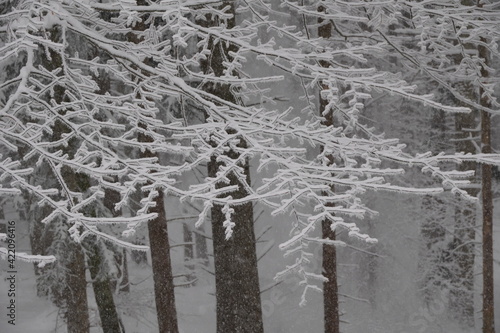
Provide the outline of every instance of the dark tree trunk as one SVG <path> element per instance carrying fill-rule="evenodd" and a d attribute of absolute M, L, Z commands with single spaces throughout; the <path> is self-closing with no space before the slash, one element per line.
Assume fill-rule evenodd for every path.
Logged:
<path fill-rule="evenodd" d="M 493 256 L 493 220 L 492 167 L 488 164 L 482 164 L 482 198 L 483 220 L 483 229 L 482 233 L 483 239 L 482 247 L 483 255 L 483 333 L 495 333 L 494 318 L 494 279 Z M 491 133 L 490 114 L 482 111 L 482 135 L 483 153 L 491 153 Z"/>
<path fill-rule="evenodd" d="M 337 272 L 337 267 L 336 250 L 335 246 L 329 245 L 323 245 L 323 275 L 329 280 L 324 283 L 323 287 L 324 301 L 324 333 L 340 333 L 340 321 L 338 295 Z M 326 239 L 335 240 L 335 231 L 331 231 L 331 222 L 325 219 L 322 223 L 322 236 Z"/>
<path fill-rule="evenodd" d="M 158 325 L 160 333 L 178 333 L 177 313 L 176 313 L 174 285 L 172 269 L 167 221 L 165 207 L 164 194 L 162 189 L 158 189 L 158 195 L 155 200 L 155 206 L 149 209 L 149 213 L 157 213 L 157 217 L 148 223 L 148 231 L 152 263 L 155 297 Z M 138 134 L 138 142 L 149 142 L 153 139 L 144 134 Z M 152 157 L 157 155 L 147 150 L 141 155 L 144 157 Z M 140 24 L 136 24 L 136 28 L 140 28 Z M 138 125 L 144 127 L 143 123 Z"/>
<path fill-rule="evenodd" d="M 337 270 L 337 258 L 335 246 L 323 244 L 323 275 L 329 280 L 324 282 L 323 287 L 324 311 L 324 333 L 340 333 L 340 319 L 338 295 Z M 327 39 L 332 36 L 332 27 L 330 23 L 325 24 L 321 19 L 317 21 L 320 25 L 318 29 L 318 36 L 322 38 Z M 331 228 L 331 221 L 325 219 L 322 223 L 322 237 L 325 239 L 336 240 L 335 232 Z M 333 116 L 331 112 L 325 116 L 324 126 L 333 126 Z M 320 96 L 319 99 L 320 101 L 319 110 L 322 115 L 328 102 Z M 326 62 L 320 62 L 321 66 L 326 67 L 330 65 Z M 318 11 L 324 11 L 324 8 L 320 7 Z M 331 191 L 334 191 L 333 186 Z"/>
<path fill-rule="evenodd" d="M 215 205 L 212 210 L 212 227 L 214 250 L 214 255 L 216 282 L 217 324 L 217 332 L 222 333 L 228 332 L 249 333 L 256 333 L 263 332 L 263 327 L 258 273 L 252 202 L 234 207 L 233 222 L 236 224 L 231 238 L 226 240 L 225 228 L 223 224 L 225 217 L 221 206 Z M 213 157 L 209 165 L 209 176 L 215 176 L 218 166 Z M 247 194 L 241 186 L 239 191 L 231 193 L 234 199 L 242 198 Z M 230 175 L 230 185 L 240 185 L 236 177 Z M 248 176 L 248 165 L 246 165 L 247 174 Z"/>
<path fill-rule="evenodd" d="M 178 333 L 178 326 L 175 302 L 174 284 L 172 270 L 167 222 L 165 207 L 165 202 L 163 190 L 158 188 L 158 195 L 155 199 L 155 206 L 149 209 L 150 213 L 158 213 L 158 217 L 148 222 L 148 228 L 149 242 L 151 254 L 156 308 L 159 332 L 162 333 Z M 149 18 L 144 14 L 141 22 L 135 23 L 134 30 L 139 31 L 143 31 L 148 28 L 145 21 Z M 138 136 L 138 142 L 151 142 L 153 138 L 141 133 Z M 139 44 L 141 42 L 141 38 L 134 34 L 128 34 L 129 41 Z M 147 150 L 141 155 L 144 157 L 157 157 L 157 154 Z M 136 0 L 137 5 L 145 6 L 149 4 L 144 0 Z M 139 126 L 145 128 L 144 124 L 140 122 Z M 152 59 L 144 59 L 145 63 Z"/>
<path fill-rule="evenodd" d="M 104 333 L 121 333 L 120 319 L 116 310 L 116 306 L 114 301 L 113 294 L 112 284 L 107 272 L 108 268 L 105 264 L 103 258 L 104 254 L 96 237 L 92 238 L 84 242 L 83 246 L 87 255 L 87 262 L 91 277 L 96 301 Z M 85 193 L 90 186 L 90 181 L 88 175 L 77 173 L 67 168 L 65 173 L 63 173 L 66 183 L 71 190 Z M 82 256 L 83 280 L 85 280 L 85 269 L 84 264 L 86 260 Z M 96 216 L 96 210 L 90 207 L 88 213 L 93 216 Z M 78 244 L 80 251 L 83 252 L 80 244 Z M 71 265 L 75 265 L 71 260 Z"/>
<path fill-rule="evenodd" d="M 87 247 L 88 264 L 95 296 L 103 331 L 105 333 L 121 333 L 120 320 L 117 313 L 112 291 L 109 277 L 105 271 L 103 271 L 104 267 L 102 251 L 94 236 L 94 238 L 86 243 L 86 249 Z"/>
<path fill-rule="evenodd" d="M 494 278 L 493 255 L 493 204 L 492 181 L 492 166 L 488 164 L 482 164 L 482 203 L 483 227 L 482 234 L 483 240 L 482 244 L 483 260 L 483 333 L 495 333 L 494 316 Z M 487 154 L 492 153 L 491 140 L 491 114 L 481 111 L 481 133 L 482 153 Z M 479 46 L 479 57 L 483 58 L 488 66 L 489 64 L 489 56 L 487 48 L 483 46 Z M 479 96 L 481 96 L 481 106 L 490 107 L 490 102 L 486 96 L 483 96 L 484 91 L 480 88 Z M 486 78 L 490 75 L 484 67 L 480 70 L 483 78 Z M 485 44 L 486 40 L 482 39 Z"/>
<path fill-rule="evenodd" d="M 64 295 L 66 300 L 67 310 L 66 316 L 68 333 L 88 333 L 90 328 L 88 312 L 87 289 L 87 283 L 85 275 L 85 260 L 83 251 L 80 244 L 73 243 L 69 245 L 70 253 L 66 254 L 72 258 L 72 259 L 67 266 L 67 284 Z"/>
<path fill-rule="evenodd" d="M 482 198 L 483 220 L 483 228 L 482 232 L 483 240 L 482 244 L 483 260 L 483 333 L 495 333 L 494 318 L 494 279 L 493 256 L 493 220 L 492 167 L 488 164 L 482 164 Z M 491 131 L 490 114 L 484 111 L 482 113 L 482 153 L 491 153 Z"/>
<path fill-rule="evenodd" d="M 178 333 L 177 316 L 176 312 L 174 288 L 170 252 L 167 224 L 166 213 L 164 205 L 164 195 L 162 190 L 160 190 L 156 201 L 156 207 L 150 208 L 150 212 L 158 213 L 158 217 L 148 223 L 148 229 L 152 261 L 152 265 L 158 325 L 160 333 Z"/>
<path fill-rule="evenodd" d="M 211 211 L 216 287 L 217 333 L 263 333 L 263 327 L 261 303 L 254 228 L 254 216 L 252 203 L 231 207 L 235 210 L 231 217 L 235 225 L 231 239 L 226 239 L 226 229 L 223 225 L 226 216 L 222 211 L 222 206 L 215 204 Z M 222 76 L 224 68 L 223 63 L 225 58 L 230 58 L 229 51 L 237 51 L 234 46 L 221 43 L 213 45 L 213 37 L 210 42 L 211 56 L 209 62 L 203 62 L 202 67 L 205 73 L 213 73 L 217 76 Z M 236 102 L 229 85 L 218 84 L 214 86 L 206 86 L 205 90 L 227 101 Z M 235 199 L 242 198 L 248 194 L 235 175 L 229 174 L 230 185 L 237 185 L 239 190 L 229 194 Z M 208 164 L 208 173 L 209 177 L 215 177 L 220 165 L 213 156 Z M 242 166 L 245 171 L 247 184 L 251 184 L 248 160 Z M 216 26 L 220 23 L 209 19 L 209 20 L 197 23 L 207 26 Z M 229 29 L 235 26 L 235 21 L 234 17 L 226 22 Z M 235 14 L 234 3 L 228 2 L 221 6 L 231 6 L 231 14 Z M 239 156 L 232 151 L 226 154 L 231 158 L 235 159 Z M 247 144 L 240 139 L 240 147 Z M 220 184 L 221 187 L 226 185 Z"/>

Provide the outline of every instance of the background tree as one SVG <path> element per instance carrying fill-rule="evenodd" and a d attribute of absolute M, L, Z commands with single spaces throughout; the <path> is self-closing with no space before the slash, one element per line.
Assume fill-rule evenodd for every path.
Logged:
<path fill-rule="evenodd" d="M 263 321 L 261 307 L 254 224 L 253 203 L 248 202 L 243 204 L 231 207 L 215 204 L 211 209 L 212 236 L 213 240 L 216 289 L 217 317 L 217 332 L 241 332 L 256 333 L 263 332 Z M 244 138 L 240 137 L 234 129 L 228 126 L 227 134 L 234 135 L 234 141 L 240 142 L 231 144 L 222 156 L 212 155 L 208 164 L 208 176 L 216 180 L 221 169 L 228 169 L 227 177 L 228 181 L 215 183 L 216 188 L 225 188 L 226 184 L 238 188 L 225 194 L 235 199 L 243 199 L 251 193 L 247 190 L 251 185 L 250 174 L 249 157 L 244 157 L 233 148 L 245 149 L 248 145 Z M 205 61 L 200 62 L 204 75 L 214 75 L 214 81 L 206 80 L 202 83 L 205 90 L 225 101 L 236 104 L 242 104 L 235 96 L 235 87 L 221 81 L 217 82 L 222 77 L 229 75 L 239 77 L 238 72 L 230 73 L 225 65 L 225 61 L 234 61 L 234 54 L 239 51 L 235 45 L 228 46 L 212 37 L 207 37 L 203 48 L 210 50 L 210 57 Z M 236 4 L 225 2 L 221 8 L 226 7 L 225 12 L 228 16 L 223 20 L 219 17 L 211 15 L 203 21 L 196 22 L 204 27 L 219 27 L 225 24 L 227 28 L 234 29 L 236 21 L 235 10 Z M 221 145 L 215 137 L 207 143 L 215 147 Z M 237 167 L 239 175 L 229 170 Z M 241 181 L 242 175 L 246 181 Z"/>
<path fill-rule="evenodd" d="M 96 225 L 114 223 L 124 225 L 123 236 L 132 235 L 140 224 L 162 218 L 162 194 L 167 193 L 202 205 L 197 226 L 211 213 L 213 222 L 222 221 L 222 228 L 216 231 L 230 241 L 222 243 L 214 239 L 215 246 L 229 246 L 236 240 L 239 227 L 249 226 L 249 239 L 254 239 L 250 207 L 256 202 L 270 208 L 272 216 L 292 214 L 290 238 L 278 247 L 296 260 L 275 277 L 280 280 L 293 273 L 300 278 L 303 289 L 301 305 L 306 303 L 309 290 L 319 290 L 326 277 L 310 270 L 313 245 L 341 245 L 353 238 L 370 244 L 376 240 L 360 230 L 357 219 L 374 215 L 363 193 L 377 191 L 427 195 L 441 193 L 445 188 L 467 200 L 476 200 L 465 189 L 473 172 L 448 168 L 449 163 L 458 164 L 465 162 L 498 163 L 498 156 L 483 154 L 409 154 L 398 140 L 388 138 L 366 125 L 360 116 L 364 106 L 383 93 L 450 113 L 467 113 L 471 108 L 496 113 L 492 84 L 478 80 L 492 107 L 485 107 L 449 83 L 480 71 L 485 60 L 465 53 L 461 62 L 451 64 L 446 50 L 460 51 L 461 38 L 474 47 L 491 44 L 492 56 L 498 56 L 493 46 L 497 39 L 495 5 L 480 9 L 451 2 L 434 5 L 416 2 L 376 3 L 321 3 L 325 10 L 318 11 L 318 3 L 305 4 L 287 0 L 278 11 L 262 2 L 243 2 L 237 7 L 206 2 L 186 3 L 53 3 L 20 1 L 16 8 L 0 17 L 5 24 L 5 44 L 0 49 L 0 60 L 7 61 L 20 53 L 26 59 L 21 69 L 1 89 L 11 89 L 0 111 L 0 141 L 5 148 L 16 151 L 18 145 L 25 145 L 26 154 L 2 162 L 3 189 L 28 191 L 52 210 L 44 221 L 67 220 L 72 238 L 80 242 L 90 235 L 133 249 L 143 249 L 109 233 L 101 232 Z M 119 192 L 121 197 L 115 208 L 126 206 L 136 189 L 148 193 L 134 216 L 95 217 L 85 208 L 101 201 L 106 188 Z M 157 103 L 167 96 L 188 102 L 206 115 L 204 124 L 185 123 L 172 112 L 161 118 Z M 402 79 L 401 71 L 417 71 L 452 94 L 463 105 L 439 103 L 421 88 Z M 287 80 L 301 88 L 304 109 L 297 113 L 291 105 L 274 107 L 272 85 Z M 309 36 L 303 26 L 283 23 L 282 14 L 304 16 L 304 22 L 329 22 L 336 33 L 327 40 Z M 46 163 L 51 167 L 54 181 L 35 188 L 27 179 L 34 170 L 20 168 L 20 160 L 31 165 Z M 411 165 L 439 180 L 427 188 L 413 182 L 400 182 L 401 176 Z M 186 190 L 175 180 L 206 162 L 210 168 L 208 176 Z M 101 95 L 93 73 L 103 69 L 121 90 Z M 333 230 L 346 232 L 345 240 L 324 239 L 313 231 L 324 221 Z M 89 184 L 86 193 L 69 187 L 70 178 L 61 173 L 87 175 Z M 53 67 L 38 62 L 34 56 L 38 49 L 60 57 L 61 66 Z M 78 52 L 70 46 L 69 38 L 102 50 L 98 57 Z M 419 41 L 420 50 L 409 49 L 397 29 L 409 29 Z M 159 157 L 162 153 L 184 155 L 184 165 L 164 164 Z M 319 116 L 314 98 L 318 84 L 322 86 L 321 96 L 325 101 L 323 114 Z M 392 55 L 404 66 L 387 67 L 376 60 Z M 248 160 L 260 184 L 252 188 Z M 51 137 L 55 125 L 65 128 L 59 137 Z M 101 12 L 114 12 L 114 20 L 102 19 Z M 339 119 L 337 124 L 325 121 L 329 112 Z M 60 30 L 60 38 L 50 38 L 49 30 Z M 273 74 L 258 72 L 255 68 L 269 69 Z M 66 153 L 63 146 L 72 146 L 71 154 Z M 258 307 L 250 315 L 260 317 Z M 59 90 L 65 98 L 55 98 Z M 208 62 L 213 71 L 204 68 Z M 235 21 L 236 12 L 242 19 Z M 24 118 L 27 113 L 34 121 Z"/>

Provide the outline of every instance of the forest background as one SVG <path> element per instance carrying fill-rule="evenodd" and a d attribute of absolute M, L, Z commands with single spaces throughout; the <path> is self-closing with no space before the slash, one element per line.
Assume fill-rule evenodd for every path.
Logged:
<path fill-rule="evenodd" d="M 157 331 L 280 332 L 494 332 L 494 254 L 493 203 L 498 201 L 498 89 L 498 39 L 500 28 L 497 2 L 334 1 L 228 2 L 200 1 L 120 2 L 19 0 L 1 2 L 0 169 L 3 220 L 16 220 L 19 310 L 19 326 L 9 326 L 4 315 L 0 322 L 10 332 L 45 325 L 47 331 L 90 332 Z M 9 233 L 5 229 L 3 253 L 8 257 Z"/>

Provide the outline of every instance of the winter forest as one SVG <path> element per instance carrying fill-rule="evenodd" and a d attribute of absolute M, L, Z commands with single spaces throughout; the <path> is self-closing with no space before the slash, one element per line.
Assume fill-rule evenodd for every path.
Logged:
<path fill-rule="evenodd" d="M 0 332 L 134 333 L 145 332 L 174 333 L 493 333 L 500 320 L 500 106 L 500 1 L 493 0 L 0 0 L 0 319 Z"/>

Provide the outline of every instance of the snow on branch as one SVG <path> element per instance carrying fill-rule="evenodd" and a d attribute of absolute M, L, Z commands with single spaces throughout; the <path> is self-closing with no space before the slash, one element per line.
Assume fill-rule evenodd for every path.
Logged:
<path fill-rule="evenodd" d="M 481 70 L 492 71 L 468 46 L 484 45 L 498 59 L 498 16 L 451 1 L 435 4 L 406 1 L 343 1 L 323 2 L 324 12 L 295 0 L 283 1 L 281 9 L 273 9 L 262 2 L 243 1 L 237 11 L 242 17 L 232 29 L 226 23 L 233 17 L 228 8 L 213 0 L 163 1 L 142 6 L 132 2 L 62 1 L 19 0 L 17 7 L 1 16 L 0 66 L 13 69 L 0 75 L 0 193 L 7 195 L 32 194 L 52 211 L 40 222 L 49 224 L 60 217 L 71 224 L 72 236 L 78 241 L 91 234 L 121 246 L 146 250 L 97 230 L 97 224 L 127 224 L 123 236 L 131 236 L 138 227 L 157 216 L 148 212 L 160 191 L 203 204 L 196 226 L 203 224 L 214 205 L 222 205 L 226 238 L 230 238 L 235 226 L 231 217 L 237 205 L 258 203 L 270 207 L 273 215 L 288 214 L 294 217 L 291 238 L 279 246 L 288 255 L 299 255 L 296 263 L 285 270 L 301 274 L 307 289 L 315 289 L 309 280 L 321 280 L 307 271 L 308 244 L 343 245 L 340 241 L 319 238 L 313 234 L 317 224 L 328 220 L 332 229 L 343 228 L 352 237 L 366 242 L 376 242 L 352 221 L 375 214 L 363 201 L 365 191 L 390 191 L 412 195 L 437 195 L 446 189 L 474 201 L 465 189 L 471 172 L 444 169 L 443 165 L 473 162 L 500 165 L 500 155 L 430 154 L 410 155 L 396 138 L 388 138 L 363 123 L 362 110 L 380 94 L 451 113 L 463 113 L 475 109 L 496 114 L 499 106 L 494 97 L 495 82 L 481 77 Z M 455 96 L 461 105 L 442 102 L 418 85 L 404 80 L 403 70 L 418 73 Z M 103 201 L 107 190 L 117 191 L 120 196 L 113 208 L 133 210 L 133 217 L 93 217 L 90 210 Z M 186 189 L 179 178 L 211 160 L 219 163 L 214 177 L 206 177 Z M 283 18 L 294 14 L 308 22 L 322 20 L 336 31 L 331 38 L 318 38 L 311 30 L 317 26 L 283 24 Z M 413 166 L 442 183 L 433 187 L 422 187 L 418 184 L 394 185 Z M 492 107 L 484 107 L 458 89 L 456 83 L 463 81 L 483 90 Z M 227 50 L 220 69 L 206 72 L 200 69 L 211 59 L 214 46 Z M 286 81 L 296 83 L 303 96 L 277 97 L 274 87 Z M 248 181 L 244 164 L 249 162 L 261 184 L 256 189 Z M 222 98 L 209 91 L 226 85 L 234 98 Z M 385 59 L 390 55 L 406 67 L 387 66 Z M 408 48 L 403 37 L 407 32 L 419 47 Z M 318 95 L 327 103 L 320 115 Z M 220 23 L 206 26 L 208 16 Z M 460 57 L 462 62 L 450 63 L 450 57 Z M 245 194 L 240 198 L 232 195 L 236 190 Z M 36 179 L 44 170 L 45 182 Z M 237 179 L 240 186 L 231 185 L 230 179 Z M 262 39 L 262 31 L 267 31 L 270 38 Z M 103 13 L 114 13 L 110 21 Z M 413 17 L 402 14 L 409 9 Z"/>

